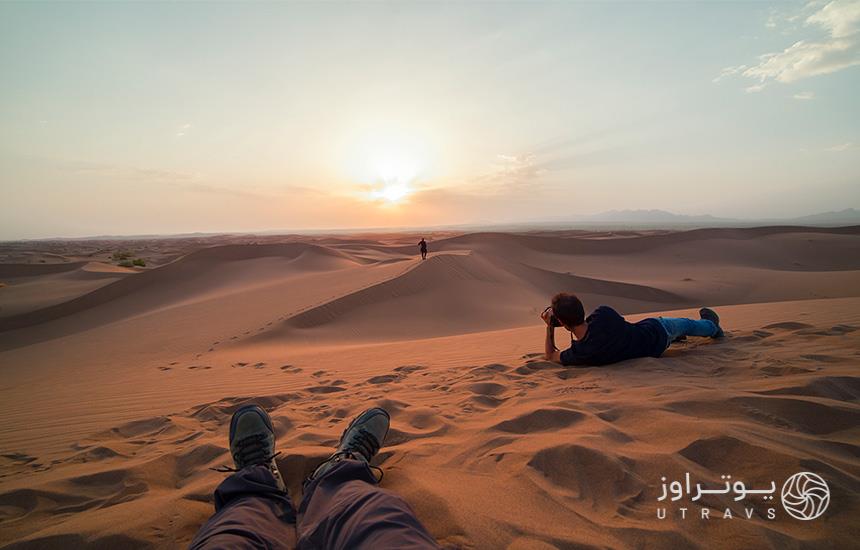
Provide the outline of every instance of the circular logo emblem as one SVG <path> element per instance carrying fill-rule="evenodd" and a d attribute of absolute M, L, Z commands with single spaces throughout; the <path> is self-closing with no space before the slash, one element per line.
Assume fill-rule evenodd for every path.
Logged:
<path fill-rule="evenodd" d="M 823 514 L 829 505 L 830 497 L 829 487 L 823 478 L 813 472 L 799 472 L 787 479 L 782 488 L 781 499 L 786 512 L 793 517 L 800 520 L 811 520 L 817 518 Z"/>

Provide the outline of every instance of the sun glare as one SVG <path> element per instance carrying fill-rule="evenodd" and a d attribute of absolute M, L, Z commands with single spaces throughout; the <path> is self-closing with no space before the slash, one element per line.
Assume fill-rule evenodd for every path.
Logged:
<path fill-rule="evenodd" d="M 367 123 L 357 122 L 352 130 L 345 135 L 342 142 L 345 176 L 355 184 L 355 196 L 383 207 L 396 207 L 408 203 L 410 198 L 419 190 L 419 182 L 424 181 L 432 170 L 433 149 L 430 145 L 430 138 L 425 124 L 404 125 L 399 121 L 392 122 L 389 116 L 382 114 L 373 116 L 366 115 Z"/>
<path fill-rule="evenodd" d="M 379 156 L 374 165 L 379 183 L 370 193 L 371 197 L 377 200 L 381 200 L 389 204 L 396 204 L 401 202 L 413 193 L 412 185 L 419 171 L 416 162 L 403 156 L 397 157 L 391 154 Z"/>
<path fill-rule="evenodd" d="M 407 185 L 401 184 L 387 184 L 382 189 L 372 192 L 374 198 L 380 199 L 392 204 L 398 203 L 405 198 L 411 193 L 411 189 Z"/>

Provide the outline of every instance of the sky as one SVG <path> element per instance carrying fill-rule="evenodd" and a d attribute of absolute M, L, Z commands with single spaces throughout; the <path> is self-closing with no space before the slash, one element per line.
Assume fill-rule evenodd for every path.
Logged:
<path fill-rule="evenodd" d="M 0 3 L 0 239 L 207 232 L 437 226 L 557 220 L 615 209 L 654 209 L 729 217 L 787 217 L 860 206 L 860 0 L 826 2 L 746 2 L 223 3 Z"/>

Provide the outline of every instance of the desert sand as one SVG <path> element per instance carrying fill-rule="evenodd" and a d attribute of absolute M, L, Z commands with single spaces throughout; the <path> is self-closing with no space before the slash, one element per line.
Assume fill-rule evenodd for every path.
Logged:
<path fill-rule="evenodd" d="M 860 229 L 769 228 L 678 231 L 432 234 L 428 260 L 417 257 L 417 234 L 237 237 L 8 243 L 0 247 L 0 542 L 10 548 L 171 548 L 185 546 L 212 511 L 212 491 L 224 476 L 208 468 L 230 463 L 226 431 L 232 411 L 252 399 L 269 409 L 277 429 L 280 468 L 298 505 L 302 479 L 329 454 L 350 417 L 371 405 L 382 405 L 392 413 L 392 430 L 376 462 L 386 471 L 382 486 L 404 496 L 441 545 L 456 548 L 850 548 L 860 538 Z M 721 340 L 689 338 L 658 359 L 638 359 L 600 368 L 565 368 L 541 360 L 544 329 L 537 315 L 557 291 L 577 292 L 588 308 L 609 304 L 632 319 L 661 315 L 693 316 L 701 304 L 716 308 L 728 334 Z M 744 503 L 754 509 L 750 520 L 730 495 L 714 495 L 690 504 L 686 520 L 671 508 L 667 519 L 657 519 L 662 475 L 675 480 L 686 473 L 715 486 L 726 473 L 760 486 L 801 471 L 822 474 L 831 488 L 831 504 L 823 517 L 812 521 L 793 520 L 778 503 Z M 146 267 L 118 267 L 110 254 L 123 247 L 146 261 Z M 711 509 L 711 520 L 700 519 L 701 508 Z M 721 518 L 727 507 L 738 517 Z"/>

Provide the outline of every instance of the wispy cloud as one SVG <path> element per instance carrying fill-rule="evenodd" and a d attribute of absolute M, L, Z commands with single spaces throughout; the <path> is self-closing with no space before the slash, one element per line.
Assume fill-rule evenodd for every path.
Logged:
<path fill-rule="evenodd" d="M 183 191 L 213 195 L 219 195 L 270 200 L 274 198 L 282 198 L 286 195 L 311 194 L 326 195 L 322 191 L 300 186 L 286 184 L 268 188 L 259 188 L 236 184 L 223 184 L 212 183 L 207 175 L 197 172 L 188 172 L 83 161 L 59 160 L 52 163 L 60 170 L 82 176 L 90 180 L 97 180 L 136 185 L 150 185 L 169 186 Z"/>
<path fill-rule="evenodd" d="M 733 67 L 727 67 L 721 70 L 720 74 L 711 81 L 717 83 L 728 77 L 733 76 L 743 71 L 748 68 L 746 64 Z"/>
<path fill-rule="evenodd" d="M 801 100 L 811 100 L 815 98 L 815 96 L 814 92 L 810 91 L 803 91 L 805 92 L 800 92 L 796 93 L 792 96 L 794 99 Z"/>
<path fill-rule="evenodd" d="M 825 148 L 825 151 L 832 152 L 843 152 L 856 149 L 859 147 L 853 143 L 849 141 L 841 144 L 835 145 L 831 147 Z"/>
<path fill-rule="evenodd" d="M 179 127 L 176 133 L 176 137 L 181 137 L 185 136 L 188 131 L 192 128 L 192 124 L 188 123 L 179 126 Z"/>
<path fill-rule="evenodd" d="M 547 173 L 546 169 L 539 165 L 537 154 L 530 152 L 519 154 L 498 154 L 493 160 L 488 171 L 477 178 L 476 182 L 483 192 L 505 192 L 537 184 L 543 175 Z"/>
<path fill-rule="evenodd" d="M 724 68 L 714 80 L 715 83 L 729 76 L 739 74 L 745 77 L 756 80 L 757 84 L 747 87 L 745 91 L 752 92 L 759 91 L 772 82 L 789 83 L 815 76 L 830 74 L 860 64 L 860 0 L 833 0 L 815 11 L 805 19 L 804 26 L 817 28 L 827 33 L 824 38 L 816 40 L 800 40 L 780 52 L 769 53 L 759 56 L 757 64 L 750 66 L 742 65 Z M 777 19 L 770 17 L 766 26 L 777 26 Z M 814 8 L 821 4 L 811 2 L 804 9 Z"/>

